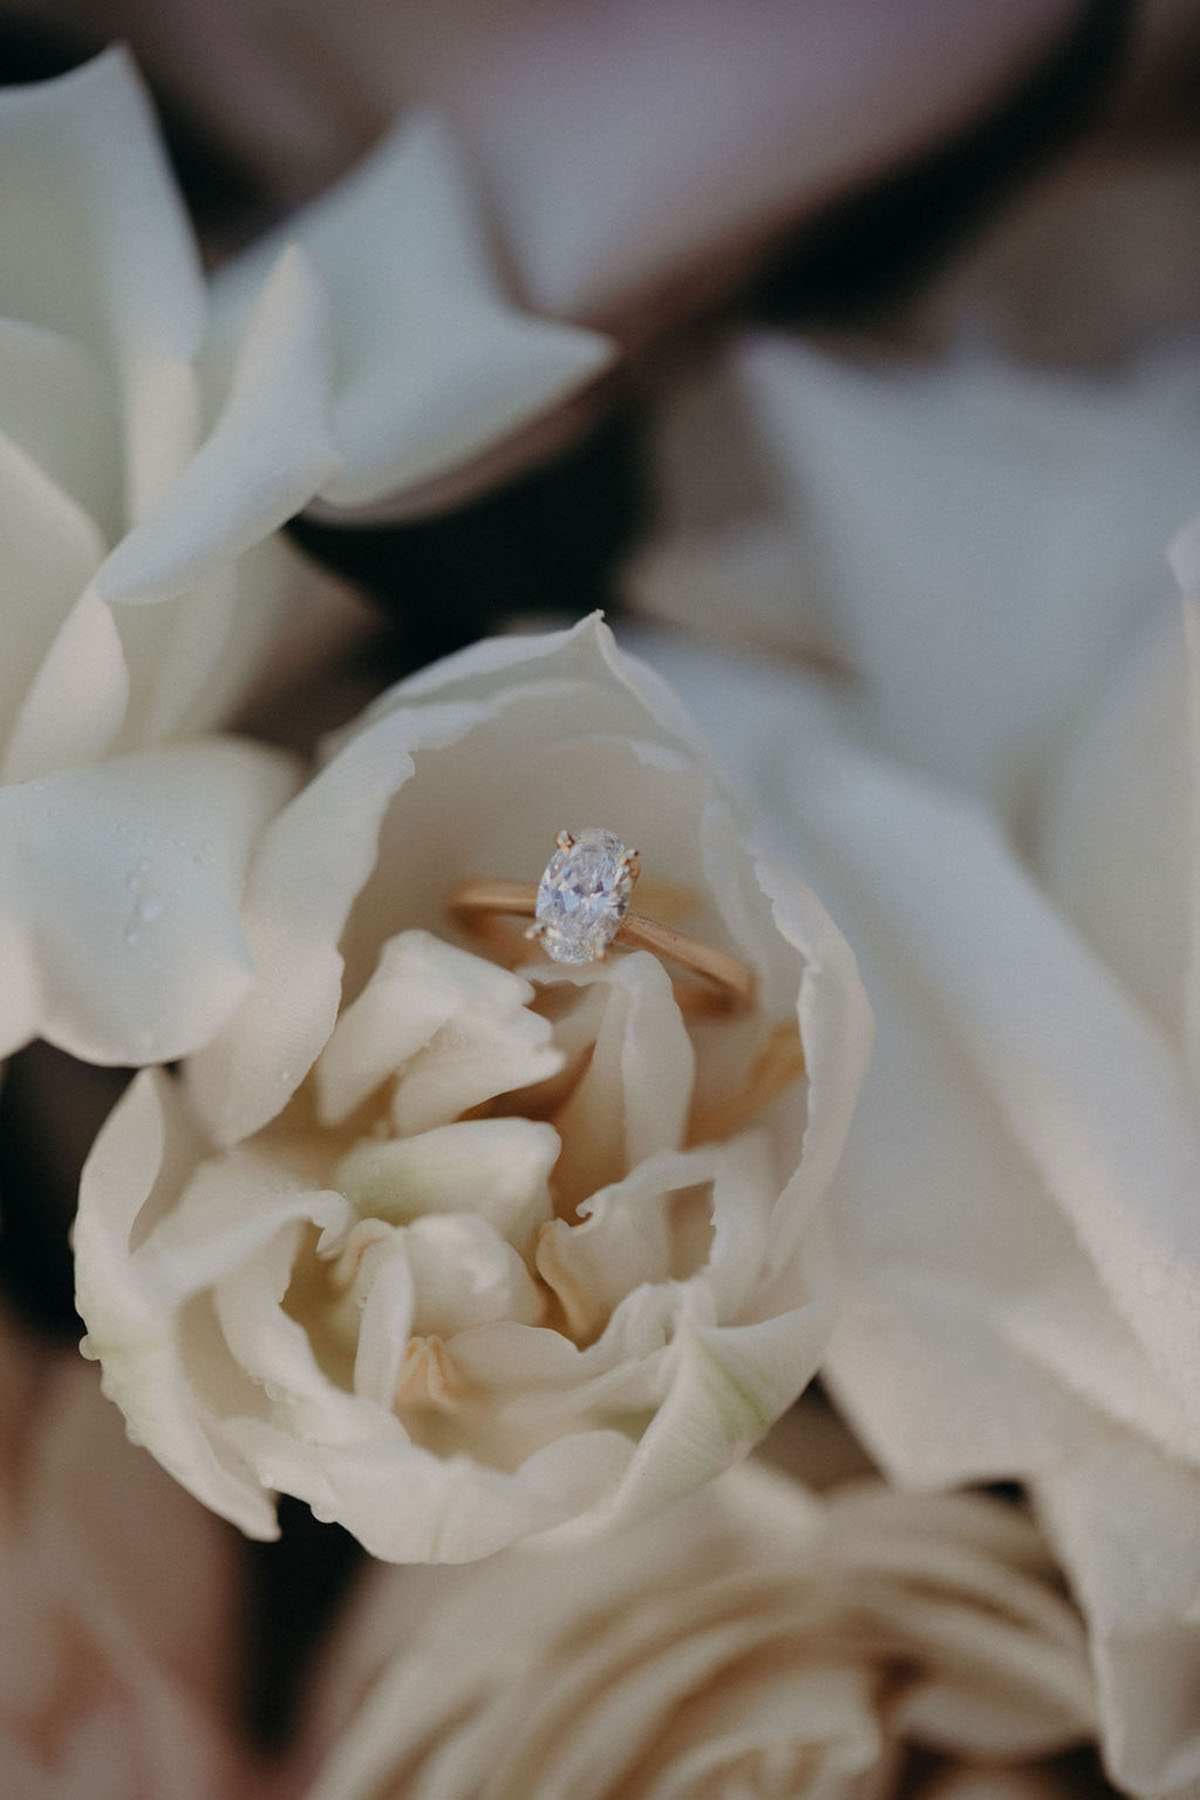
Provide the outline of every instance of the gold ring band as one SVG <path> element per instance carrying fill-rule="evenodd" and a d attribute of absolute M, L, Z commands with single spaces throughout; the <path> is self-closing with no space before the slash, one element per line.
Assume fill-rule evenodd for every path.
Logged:
<path fill-rule="evenodd" d="M 626 910 L 612 941 L 621 947 L 648 950 L 661 959 L 676 964 L 703 983 L 677 988 L 677 997 L 687 1010 L 734 1014 L 752 1011 L 757 1000 L 757 979 L 751 967 L 733 954 L 692 938 L 643 914 Z M 499 916 L 535 918 L 538 894 L 537 884 L 506 879 L 470 878 L 457 883 L 446 895 L 445 906 L 450 916 L 499 945 L 502 941 L 488 928 L 490 919 Z M 511 940 L 501 946 L 511 952 Z M 602 951 L 593 960 L 603 960 Z"/>

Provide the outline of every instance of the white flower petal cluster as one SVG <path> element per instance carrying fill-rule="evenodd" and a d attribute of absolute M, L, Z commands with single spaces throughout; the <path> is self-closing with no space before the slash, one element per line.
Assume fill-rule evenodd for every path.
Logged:
<path fill-rule="evenodd" d="M 654 428 L 659 517 L 656 531 L 625 572 L 629 598 L 648 614 L 745 649 L 815 658 L 844 672 L 855 729 L 873 746 L 976 793 L 1010 817 L 1018 814 L 1057 735 L 1109 666 L 1135 644 L 1141 618 L 1170 591 L 1161 553 L 1200 492 L 1200 353 L 1190 340 L 1169 341 L 1110 373 L 1038 372 L 976 348 L 928 362 L 843 362 L 802 341 L 756 334 L 666 390 Z"/>
<path fill-rule="evenodd" d="M 602 334 L 522 312 L 505 297 L 453 138 L 436 114 L 407 115 L 348 176 L 219 274 L 213 289 L 221 330 L 233 331 L 286 246 L 298 243 L 320 273 L 335 316 L 339 347 L 331 425 L 342 455 L 339 467 L 321 486 L 322 498 L 339 508 L 378 503 L 390 517 L 420 509 L 425 491 L 573 397 L 613 362 L 616 346 Z"/>
<path fill-rule="evenodd" d="M 1178 351 L 1174 384 L 1153 368 L 1084 381 L 992 369 L 990 417 L 981 411 L 978 373 L 847 370 L 781 342 L 748 351 L 749 367 L 775 368 L 774 416 L 807 442 L 804 479 L 784 480 L 798 587 L 793 611 L 777 586 L 773 621 L 799 645 L 819 604 L 859 687 L 657 641 L 652 658 L 700 712 L 780 847 L 789 846 L 854 943 L 878 1022 L 878 1047 L 834 1190 L 845 1288 L 826 1372 L 854 1425 L 892 1478 L 922 1486 L 1018 1476 L 1029 1484 L 1089 1618 L 1107 1760 L 1117 1782 L 1137 1795 L 1192 1795 L 1200 1778 L 1200 1178 L 1195 1012 L 1196 624 L 1189 598 L 1184 632 L 1161 544 L 1200 486 L 1200 401 L 1195 360 Z M 729 586 L 728 536 L 708 572 L 711 601 L 725 588 L 730 629 L 745 615 L 746 585 Z M 1175 560 L 1187 595 L 1200 593 L 1194 535 L 1180 539 Z M 1008 467 L 1013 491 L 996 499 L 996 459 Z M 641 579 L 667 567 L 667 549 L 644 558 Z M 852 507 L 853 446 L 862 448 L 861 491 Z M 871 586 L 839 584 L 838 568 L 870 574 Z"/>
<path fill-rule="evenodd" d="M 352 1611 L 325 1674 L 313 1739 L 323 1753 L 308 1799 L 513 1800 L 571 1794 L 581 1800 L 765 1800 L 786 1794 L 849 1800 L 905 1792 L 1042 1794 L 1055 1792 L 1035 1764 L 1090 1737 L 1095 1705 L 1081 1621 L 1057 1590 L 1046 1550 L 1028 1521 L 999 1502 L 971 1496 L 913 1498 L 871 1483 L 820 1499 L 750 1463 L 618 1539 L 553 1553 L 524 1548 L 465 1569 L 381 1570 Z M 911 1760 L 914 1750 L 942 1760 L 935 1783 Z"/>
<path fill-rule="evenodd" d="M 63 79 L 0 93 L 0 456 L 0 637 L 0 1058 L 39 1034 L 82 1058 L 115 1063 L 171 1059 L 202 1044 L 248 986 L 252 967 L 236 912 L 251 842 L 296 784 L 286 760 L 244 744 L 191 741 L 229 716 L 294 602 L 297 564 L 276 529 L 320 491 L 385 489 L 439 471 L 590 378 L 611 354 L 602 338 L 516 316 L 497 291 L 448 144 L 428 124 L 388 148 L 373 179 L 387 186 L 366 208 L 350 193 L 325 204 L 344 262 L 370 268 L 370 306 L 295 246 L 245 272 L 241 313 L 209 292 L 144 92 L 126 56 L 113 51 Z"/>
<path fill-rule="evenodd" d="M 175 1077 L 146 1071 L 102 1130 L 85 1172 L 75 1233 L 78 1303 L 109 1392 L 138 1438 L 191 1490 L 254 1536 L 275 1534 L 272 1489 L 298 1495 L 388 1560 L 463 1561 L 568 1522 L 597 1529 L 631 1522 L 714 1475 L 762 1435 L 805 1385 L 821 1358 L 834 1312 L 824 1207 L 871 1043 L 870 1020 L 851 954 L 811 893 L 751 850 L 692 722 L 648 669 L 618 654 L 605 627 L 591 619 L 567 634 L 487 641 L 403 683 L 370 708 L 315 779 L 265 830 L 249 871 L 244 923 L 256 981 L 221 1033 Z M 687 930 L 741 954 L 757 972 L 761 1002 L 753 1016 L 685 1023 L 666 965 L 643 950 L 574 970 L 539 958 L 512 972 L 448 936 L 446 890 L 467 875 L 536 879 L 562 825 L 604 824 L 643 853 L 645 906 L 653 911 L 653 883 L 689 911 Z M 799 1027 L 807 1074 L 737 1121 L 728 1108 L 765 1051 Z"/>

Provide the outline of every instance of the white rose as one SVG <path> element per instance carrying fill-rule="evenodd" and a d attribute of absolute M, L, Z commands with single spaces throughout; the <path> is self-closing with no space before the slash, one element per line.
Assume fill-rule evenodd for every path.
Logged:
<path fill-rule="evenodd" d="M 523 1799 L 571 1795 L 574 1800 L 702 1800 L 708 1796 L 881 1796 L 913 1790 L 915 1751 L 946 1759 L 936 1791 L 1039 1792 L 1024 1767 L 1089 1739 L 1095 1722 L 1084 1632 L 1029 1521 L 997 1501 L 967 1496 L 916 1499 L 871 1483 L 819 1500 L 761 1466 L 747 1465 L 616 1540 L 549 1553 L 526 1547 L 466 1569 L 379 1570 L 345 1622 L 317 1690 L 316 1768 L 307 1800 Z"/>
<path fill-rule="evenodd" d="M 236 911 L 251 842 L 295 784 L 286 761 L 243 744 L 186 741 L 228 716 L 295 602 L 296 562 L 275 530 L 320 490 L 384 491 L 444 470 L 590 376 L 610 353 L 603 339 L 515 315 L 495 288 L 449 148 L 432 124 L 411 132 L 375 167 L 370 194 L 331 205 L 314 256 L 332 233 L 347 262 L 326 288 L 311 257 L 294 248 L 241 282 L 244 306 L 225 296 L 215 313 L 144 93 L 126 57 L 112 52 L 61 80 L 0 93 L 0 538 L 4 545 L 0 622 L 0 1058 L 38 1034 L 85 1059 L 121 1063 L 173 1058 L 201 1044 L 246 988 L 252 970 Z"/>
<path fill-rule="evenodd" d="M 626 572 L 629 598 L 646 613 L 747 649 L 819 659 L 840 669 L 854 725 L 871 744 L 980 795 L 1012 817 L 1022 811 L 1039 764 L 1074 709 L 1134 640 L 1144 611 L 1169 590 L 1160 552 L 1200 492 L 1200 350 L 1172 341 L 1107 375 L 1032 371 L 983 350 L 963 350 L 938 362 L 842 362 L 797 339 L 749 336 L 666 391 L 653 428 L 659 493 L 656 531 Z"/>
<path fill-rule="evenodd" d="M 240 1608 L 232 1546 L 214 1520 L 128 1445 L 93 1376 L 71 1358 L 38 1351 L 0 1316 L 0 1688 L 0 1792 L 24 1800 L 124 1800 L 142 1792 L 159 1800 L 209 1800 L 248 1792 L 249 1760 L 235 1746 L 231 1728 Z"/>
<path fill-rule="evenodd" d="M 906 0 L 881 12 L 873 0 L 844 0 L 836 7 L 750 8 L 731 0 L 614 0 L 599 9 L 584 0 L 460 0 L 449 19 L 440 1 L 290 0 L 285 31 L 270 0 L 246 0 L 214 30 L 198 30 L 189 0 L 156 0 L 152 16 L 114 0 L 87 0 L 86 26 L 129 31 L 165 91 L 184 101 L 284 205 L 318 190 L 415 101 L 437 100 L 461 132 L 521 292 L 539 309 L 615 329 L 638 344 L 748 275 L 772 239 L 957 134 L 1059 51 L 1076 24 L 1071 0 L 1015 0 L 1009 7 L 964 7 L 955 0 Z M 40 0 L 53 11 L 77 10 L 81 0 Z"/>
<path fill-rule="evenodd" d="M 793 541 L 810 553 L 812 608 L 823 607 L 862 683 L 846 687 L 661 642 L 654 658 L 695 707 L 712 712 L 718 744 L 855 944 L 879 1024 L 879 1044 L 835 1190 L 846 1287 L 826 1373 L 874 1455 L 894 1478 L 921 1485 L 1018 1476 L 1029 1483 L 1090 1620 L 1108 1764 L 1121 1785 L 1143 1795 L 1194 1794 L 1200 1774 L 1200 1152 L 1196 1113 L 1194 900 L 1196 631 L 1190 602 L 1186 642 L 1159 541 L 1164 511 L 1200 488 L 1200 418 L 1194 357 L 1101 381 L 990 370 L 990 424 L 977 410 L 979 370 L 853 372 L 773 344 L 778 420 L 807 441 L 806 480 L 792 488 Z M 1180 541 L 1178 563 L 1187 593 L 1200 593 L 1194 542 Z M 941 783 L 862 748 L 863 736 L 937 773 Z M 852 591 L 827 576 L 838 567 L 872 574 Z M 729 569 L 723 560 L 708 570 L 714 600 Z M 1007 492 L 996 493 L 996 460 L 1009 469 Z M 853 444 L 863 487 L 852 507 Z"/>
<path fill-rule="evenodd" d="M 593 619 L 562 635 L 485 642 L 403 683 L 373 706 L 318 777 L 265 831 L 250 872 L 244 926 L 255 957 L 256 983 L 225 1028 L 177 1079 L 152 1071 L 137 1080 L 100 1134 L 84 1175 L 75 1238 L 78 1302 L 108 1390 L 141 1440 L 191 1490 L 256 1536 L 275 1534 L 272 1488 L 298 1495 L 389 1560 L 465 1560 L 574 1519 L 594 1528 L 630 1521 L 710 1477 L 758 1438 L 805 1386 L 833 1321 L 823 1208 L 869 1048 L 870 1019 L 846 944 L 805 888 L 750 851 L 689 718 L 651 673 L 620 654 Z M 515 974 L 446 939 L 445 891 L 465 875 L 538 876 L 559 825 L 604 824 L 641 849 L 646 876 L 690 894 L 695 935 L 734 947 L 756 970 L 762 1003 L 752 1017 L 685 1025 L 665 964 L 643 951 L 573 970 L 540 958 Z M 728 1139 L 713 1125 L 764 1049 L 799 1023 L 808 1071 Z"/>
<path fill-rule="evenodd" d="M 539 454 L 580 416 L 580 393 L 605 372 L 617 354 L 615 343 L 595 331 L 529 315 L 508 300 L 489 247 L 489 236 L 454 140 L 436 114 L 406 116 L 346 177 L 218 274 L 213 290 L 222 332 L 238 330 L 281 252 L 297 244 L 319 271 L 329 295 L 337 341 L 330 426 L 343 460 L 320 490 L 327 508 L 380 509 L 389 518 L 442 507 L 465 486 L 474 491 L 508 469 L 510 439 Z"/>

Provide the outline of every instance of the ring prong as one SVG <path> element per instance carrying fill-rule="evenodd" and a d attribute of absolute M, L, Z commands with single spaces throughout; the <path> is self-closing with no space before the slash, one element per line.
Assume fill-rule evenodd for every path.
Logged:
<path fill-rule="evenodd" d="M 540 921 L 535 921 L 524 930 L 523 935 L 526 941 L 538 941 L 545 935 L 545 925 Z"/>
<path fill-rule="evenodd" d="M 568 851 L 573 848 L 576 840 L 572 834 L 566 829 L 560 829 L 555 836 L 556 847 L 561 851 Z"/>
<path fill-rule="evenodd" d="M 641 873 L 642 861 L 640 852 L 634 848 L 626 851 L 621 860 L 622 866 L 635 882 Z"/>

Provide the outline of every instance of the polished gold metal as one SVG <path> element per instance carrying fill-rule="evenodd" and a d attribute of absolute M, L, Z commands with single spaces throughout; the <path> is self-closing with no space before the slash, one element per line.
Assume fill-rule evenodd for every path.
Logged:
<path fill-rule="evenodd" d="M 731 1015 L 753 1011 L 757 997 L 757 980 L 750 966 L 731 953 L 697 940 L 647 915 L 628 910 L 613 940 L 616 947 L 645 949 L 687 971 L 692 980 L 676 983 L 676 997 L 684 1010 Z M 535 883 L 489 878 L 471 878 L 458 883 L 446 894 L 445 905 L 450 916 L 498 949 L 509 967 L 521 961 L 521 942 L 496 922 L 503 917 L 533 917 L 538 889 Z M 636 851 L 628 853 L 635 881 L 642 863 Z M 570 834 L 562 832 L 555 839 L 559 849 L 571 848 Z M 523 935 L 534 942 L 542 933 L 536 922 Z"/>

